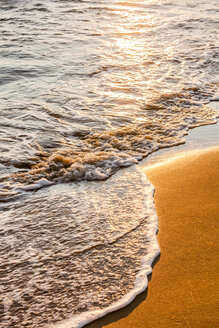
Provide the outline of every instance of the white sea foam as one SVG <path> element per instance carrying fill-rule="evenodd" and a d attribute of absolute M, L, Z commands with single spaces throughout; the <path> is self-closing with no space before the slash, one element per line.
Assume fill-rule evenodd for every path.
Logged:
<path fill-rule="evenodd" d="M 145 175 L 140 169 L 136 167 L 136 168 L 141 176 L 141 180 L 143 183 L 146 190 L 145 199 L 145 214 L 148 216 L 147 227 L 145 235 L 145 240 L 148 244 L 147 253 L 142 260 L 142 265 L 138 274 L 137 274 L 135 283 L 133 288 L 125 295 L 121 299 L 102 309 L 92 311 L 88 311 L 58 323 L 53 326 L 55 328 L 80 328 L 89 323 L 95 320 L 104 316 L 109 313 L 120 309 L 126 306 L 132 302 L 136 296 L 146 290 L 148 283 L 148 275 L 150 275 L 152 271 L 152 265 L 154 260 L 160 253 L 160 251 L 156 236 L 158 231 L 158 218 L 156 213 L 153 195 L 155 190 L 153 186 L 149 181 Z"/>
<path fill-rule="evenodd" d="M 36 183 L 25 185 L 16 186 L 15 189 L 17 191 L 32 191 L 40 189 L 44 187 L 49 186 L 53 184 L 53 182 L 46 180 L 48 179 L 42 178 L 41 179 L 36 182 Z"/>
<path fill-rule="evenodd" d="M 142 172 L 135 165 L 118 172 L 109 179 L 103 182 L 86 182 L 57 184 L 41 189 L 36 193 L 28 193 L 28 197 L 7 204 L 7 220 L 4 220 L 4 213 L 0 214 L 1 223 L 0 236 L 2 248 L 0 254 L 2 261 L 0 268 L 4 267 L 4 274 L 3 278 L 7 287 L 2 295 L 3 304 L 7 304 L 7 298 L 11 299 L 11 307 L 4 306 L 4 326 L 10 326 L 15 319 L 20 326 L 24 320 L 31 326 L 43 327 L 54 322 L 58 324 L 79 327 L 87 322 L 128 304 L 139 293 L 147 287 L 147 276 L 151 271 L 151 265 L 154 258 L 160 251 L 156 241 L 157 221 L 153 200 L 154 189 Z M 22 320 L 16 317 L 16 306 L 18 302 L 24 316 Z M 36 311 L 38 315 L 33 319 L 31 315 L 32 311 Z M 71 318 L 63 323 L 63 314 L 66 319 Z M 27 281 L 24 285 L 23 278 Z"/>

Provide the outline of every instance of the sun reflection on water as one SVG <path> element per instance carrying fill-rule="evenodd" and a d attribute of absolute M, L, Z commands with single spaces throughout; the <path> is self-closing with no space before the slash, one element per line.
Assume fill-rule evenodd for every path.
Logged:
<path fill-rule="evenodd" d="M 158 82 L 154 78 L 157 73 L 159 65 L 159 49 L 159 45 L 154 46 L 153 38 L 158 27 L 158 18 L 153 9 L 149 9 L 149 4 L 154 3 L 158 3 L 159 1 L 140 2 L 132 1 L 115 1 L 107 5 L 107 9 L 114 12 L 113 18 L 108 23 L 106 28 L 108 38 L 105 34 L 105 45 L 108 50 L 103 59 L 107 64 L 108 69 L 104 77 L 104 89 L 101 90 L 103 99 L 108 99 L 110 106 L 115 107 L 116 105 L 117 115 L 120 110 L 117 105 L 122 104 L 124 109 L 130 112 L 130 106 L 132 113 L 136 108 L 136 111 L 143 106 L 145 102 L 150 101 L 154 96 L 155 85 Z"/>

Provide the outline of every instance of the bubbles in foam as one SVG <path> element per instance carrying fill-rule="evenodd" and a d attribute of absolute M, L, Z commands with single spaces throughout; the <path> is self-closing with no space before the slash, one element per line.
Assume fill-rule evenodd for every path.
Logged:
<path fill-rule="evenodd" d="M 63 148 L 51 154 L 44 154 L 43 158 L 41 157 L 39 162 L 23 172 L 13 174 L 9 177 L 2 178 L 3 181 L 7 179 L 11 182 L 11 190 L 31 190 L 38 189 L 53 183 L 58 183 L 88 180 L 86 181 L 105 180 L 114 174 L 121 168 L 127 167 L 137 163 L 149 154 L 161 148 L 173 146 L 184 142 L 184 137 L 187 133 L 188 129 L 201 125 L 215 122 L 218 115 L 217 111 L 209 106 L 197 104 L 191 100 L 186 100 L 185 95 L 181 94 L 166 94 L 155 101 L 159 104 L 165 104 L 164 108 L 154 117 L 149 110 L 147 115 L 150 120 L 146 123 L 133 124 L 108 131 L 96 132 L 83 136 L 79 143 Z M 18 182 L 19 188 L 15 187 Z M 192 90 L 195 94 L 197 90 Z"/>
<path fill-rule="evenodd" d="M 144 290 L 147 285 L 147 276 L 151 271 L 151 263 L 160 250 L 156 242 L 157 220 L 153 202 L 153 187 L 138 169 L 134 166 L 119 172 L 105 182 L 82 182 L 75 184 L 65 183 L 44 188 L 25 199 L 8 204 L 7 211 L 7 220 L 3 221 L 0 213 L 1 223 L 0 232 L 1 246 L 0 254 L 1 260 L 0 265 L 2 292 L 2 301 L 0 305 L 4 308 L 3 327 L 14 325 L 21 326 L 25 322 L 27 327 L 43 327 L 57 323 L 69 318 L 69 323 L 63 323 L 70 327 L 78 327 L 88 321 L 124 305 L 131 301 L 135 295 Z"/>

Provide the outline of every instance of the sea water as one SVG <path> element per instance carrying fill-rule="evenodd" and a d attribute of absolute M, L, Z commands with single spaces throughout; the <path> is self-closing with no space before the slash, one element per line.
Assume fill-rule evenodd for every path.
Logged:
<path fill-rule="evenodd" d="M 190 128 L 217 122 L 218 112 L 209 105 L 210 100 L 218 98 L 218 33 L 219 9 L 217 0 L 195 0 L 191 1 L 165 0 L 132 1 L 74 0 L 8 0 L 0 1 L 0 151 L 0 327 L 80 327 L 92 320 L 125 305 L 147 287 L 147 276 L 151 271 L 152 260 L 160 253 L 156 238 L 158 226 L 153 200 L 154 188 L 138 168 L 138 162 L 159 149 L 185 143 L 184 137 Z"/>

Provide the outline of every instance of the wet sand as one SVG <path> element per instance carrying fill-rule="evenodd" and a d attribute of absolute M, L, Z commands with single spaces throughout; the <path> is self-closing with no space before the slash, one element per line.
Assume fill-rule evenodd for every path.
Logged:
<path fill-rule="evenodd" d="M 153 271 L 152 277 L 147 291 L 137 297 L 135 301 L 129 306 L 92 323 L 85 327 L 94 328 L 104 327 L 111 328 L 175 328 L 179 327 L 204 328 L 214 328 L 219 327 L 219 262 L 218 258 L 219 250 L 218 240 L 219 210 L 219 147 L 197 152 L 190 152 L 182 157 L 176 158 L 156 166 L 145 168 L 145 172 L 156 189 L 155 196 L 156 207 L 159 218 L 159 230 L 158 239 L 161 250 L 161 256 Z"/>

